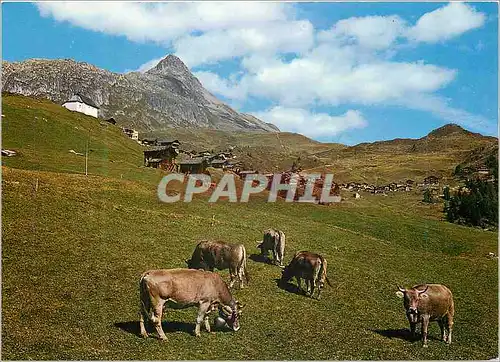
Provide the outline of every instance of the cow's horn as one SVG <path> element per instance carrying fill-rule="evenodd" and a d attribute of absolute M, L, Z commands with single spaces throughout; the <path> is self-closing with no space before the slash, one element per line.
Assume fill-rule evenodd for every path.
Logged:
<path fill-rule="evenodd" d="M 419 294 L 422 294 L 426 292 L 429 286 L 427 285 L 425 289 L 422 291 L 418 291 Z"/>
<path fill-rule="evenodd" d="M 398 290 L 403 293 L 406 293 L 406 289 L 399 286 L 398 285 Z"/>

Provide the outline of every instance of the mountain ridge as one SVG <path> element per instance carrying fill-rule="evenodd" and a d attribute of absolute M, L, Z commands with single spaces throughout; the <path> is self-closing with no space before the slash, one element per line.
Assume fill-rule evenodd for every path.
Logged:
<path fill-rule="evenodd" d="M 190 127 L 229 130 L 277 132 L 278 128 L 254 117 L 239 113 L 208 92 L 177 56 L 169 55 L 163 59 L 153 68 L 144 73 L 134 72 L 123 74 L 111 72 L 86 62 L 80 62 L 70 59 L 30 59 L 20 62 L 2 62 L 2 90 L 27 96 L 42 97 L 61 104 L 74 93 L 80 93 L 90 98 L 100 106 L 104 118 L 113 117 L 121 124 L 137 128 L 141 131 L 147 131 L 167 129 L 171 127 Z"/>

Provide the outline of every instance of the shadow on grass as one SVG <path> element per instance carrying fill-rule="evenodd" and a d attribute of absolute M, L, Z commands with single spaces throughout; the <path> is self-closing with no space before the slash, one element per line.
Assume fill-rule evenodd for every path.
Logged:
<path fill-rule="evenodd" d="M 290 293 L 301 295 L 305 295 L 305 292 L 296 285 L 289 282 L 283 283 L 282 283 L 280 278 L 276 279 L 275 280 L 277 287 Z"/>
<path fill-rule="evenodd" d="M 260 254 L 251 254 L 249 257 L 249 259 L 253 260 L 253 261 L 267 264 L 272 265 L 273 265 L 272 260 Z"/>
<path fill-rule="evenodd" d="M 162 321 L 162 324 L 163 331 L 167 334 L 168 333 L 183 332 L 190 334 L 194 336 L 195 323 L 175 322 Z M 114 326 L 124 331 L 135 335 L 140 337 L 140 330 L 139 321 L 129 321 L 127 322 L 118 322 L 114 324 Z M 221 333 L 233 332 L 227 327 L 222 327 L 218 328 L 211 324 L 211 331 Z M 156 337 L 156 332 L 154 326 L 149 323 L 146 323 L 146 329 L 150 337 Z M 201 332 L 207 332 L 204 330 L 204 326 L 202 323 L 201 328 Z"/>
<path fill-rule="evenodd" d="M 369 329 L 369 330 L 387 338 L 391 339 L 395 338 L 405 340 L 409 342 L 413 342 L 420 341 L 422 337 L 421 333 L 416 333 L 416 335 L 412 337 L 410 330 L 405 328 L 399 329 L 387 329 L 383 330 L 377 329 Z M 428 335 L 428 340 L 441 340 L 431 335 Z"/>
<path fill-rule="evenodd" d="M 180 331 L 194 335 L 194 323 L 177 322 L 173 322 L 163 321 L 162 324 L 163 331 L 166 333 L 172 333 Z M 128 333 L 134 334 L 140 337 L 140 330 L 139 321 L 130 321 L 126 322 L 118 322 L 113 325 L 118 328 L 119 328 Z M 146 329 L 149 334 L 156 332 L 155 328 L 150 323 L 146 323 Z"/>
<path fill-rule="evenodd" d="M 369 329 L 369 330 L 387 338 L 391 339 L 395 338 L 405 340 L 411 342 L 417 341 L 419 337 L 418 333 L 415 338 L 411 334 L 410 330 L 408 329 L 403 328 L 401 329 L 387 329 L 383 330 L 377 329 Z"/>

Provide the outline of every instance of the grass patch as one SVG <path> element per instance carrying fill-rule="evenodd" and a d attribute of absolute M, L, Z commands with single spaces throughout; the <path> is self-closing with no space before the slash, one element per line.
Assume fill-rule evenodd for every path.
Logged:
<path fill-rule="evenodd" d="M 160 204 L 154 190 L 148 183 L 108 178 L 3 168 L 3 237 L 2 350 L 4 359 L 372 359 L 487 359 L 497 356 L 497 332 L 498 298 L 497 261 L 485 258 L 486 252 L 497 250 L 497 234 L 444 223 L 431 217 L 405 214 L 402 206 L 382 207 L 389 200 L 381 197 L 355 205 L 347 203 L 330 207 L 281 203 L 269 204 L 258 198 L 247 204 L 218 203 L 210 206 L 201 198 L 192 203 Z M 329 262 L 329 276 L 335 287 L 326 287 L 319 302 L 281 289 L 275 283 L 281 272 L 277 267 L 248 260 L 252 280 L 249 288 L 234 293 L 247 306 L 242 321 L 242 329 L 236 333 L 203 334 L 197 339 L 190 332 L 194 327 L 196 308 L 181 311 L 167 310 L 164 321 L 168 342 L 162 343 L 154 339 L 143 340 L 136 335 L 138 324 L 138 278 L 145 269 L 182 267 L 199 239 L 206 237 L 244 243 L 249 255 L 257 252 L 255 244 L 264 229 L 271 226 L 283 229 L 287 235 L 286 261 L 298 250 L 305 249 L 323 253 Z M 447 284 L 454 293 L 457 311 L 453 345 L 449 347 L 431 338 L 428 350 L 405 339 L 406 321 L 401 301 L 395 296 L 395 285 L 400 282 L 408 286 L 419 282 L 437 282 Z M 440 332 L 436 324 L 430 327 L 431 336 L 437 338 Z M 34 178 L 39 180 L 38 192 L 34 191 Z M 215 214 L 215 226 L 210 225 Z"/>

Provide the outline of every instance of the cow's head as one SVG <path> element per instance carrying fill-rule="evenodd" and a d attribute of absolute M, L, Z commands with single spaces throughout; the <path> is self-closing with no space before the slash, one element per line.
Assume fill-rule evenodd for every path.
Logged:
<path fill-rule="evenodd" d="M 261 254 L 265 254 L 264 253 L 263 241 L 258 241 L 257 248 L 260 249 Z"/>
<path fill-rule="evenodd" d="M 240 324 L 239 319 L 242 312 L 240 311 L 245 307 L 240 302 L 233 299 L 229 306 L 224 305 L 220 305 L 219 314 L 226 322 L 227 326 L 234 331 L 238 331 L 240 328 Z"/>
<path fill-rule="evenodd" d="M 184 261 L 186 263 L 188 268 L 191 269 L 198 269 L 207 270 L 206 264 L 202 261 L 196 261 L 192 258 Z"/>
<path fill-rule="evenodd" d="M 424 293 L 428 290 L 428 286 L 423 290 L 418 290 L 414 288 L 409 289 L 401 288 L 403 287 L 398 287 L 400 293 L 402 294 L 404 306 L 406 311 L 407 317 L 410 323 L 417 323 L 419 319 L 419 303 L 422 298 L 427 297 Z"/>
<path fill-rule="evenodd" d="M 294 276 L 293 273 L 292 269 L 288 266 L 284 267 L 282 267 L 282 274 L 280 282 L 283 286 L 286 283 Z"/>

